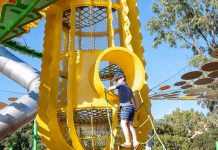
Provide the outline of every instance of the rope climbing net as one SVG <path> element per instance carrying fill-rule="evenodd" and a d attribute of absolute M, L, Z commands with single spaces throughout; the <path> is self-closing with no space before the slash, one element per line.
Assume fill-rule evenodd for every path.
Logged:
<path fill-rule="evenodd" d="M 113 78 L 114 74 L 116 74 L 118 72 L 122 72 L 123 74 L 123 71 L 115 64 L 110 64 L 104 68 L 100 70 L 99 75 L 102 81 L 103 80 L 109 80 L 107 79 L 111 80 Z"/>

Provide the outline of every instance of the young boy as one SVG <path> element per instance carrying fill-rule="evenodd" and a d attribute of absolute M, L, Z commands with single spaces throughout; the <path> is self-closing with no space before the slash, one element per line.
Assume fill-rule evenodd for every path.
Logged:
<path fill-rule="evenodd" d="M 120 103 L 120 107 L 119 114 L 121 121 L 121 125 L 124 135 L 125 139 L 125 143 L 121 144 L 121 146 L 126 147 L 131 147 L 130 132 L 131 132 L 133 139 L 133 143 L 134 149 L 137 149 L 140 144 L 140 141 L 139 143 L 136 136 L 136 132 L 133 126 L 133 122 L 135 110 L 136 109 L 137 111 L 138 107 L 138 103 L 135 96 L 132 91 L 125 82 L 125 75 L 122 73 L 119 72 L 114 75 L 114 79 L 113 79 L 116 83 L 116 85 L 109 87 L 108 91 L 109 90 L 113 90 L 118 89 L 118 95 Z M 132 104 L 131 99 L 132 97 L 134 101 L 134 105 Z M 135 104 L 135 109 L 134 107 Z"/>

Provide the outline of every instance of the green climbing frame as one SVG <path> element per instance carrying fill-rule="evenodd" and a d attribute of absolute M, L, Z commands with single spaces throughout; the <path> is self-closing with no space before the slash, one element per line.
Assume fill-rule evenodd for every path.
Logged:
<path fill-rule="evenodd" d="M 38 12 L 40 11 L 46 7 L 50 5 L 56 1 L 57 0 L 17 0 L 16 3 L 17 4 L 6 4 L 3 6 L 0 21 L 0 43 L 1 43 L 8 40 L 18 36 L 26 32 L 24 28 L 22 27 L 32 22 L 41 18 L 42 18 L 42 15 Z"/>
<path fill-rule="evenodd" d="M 2 42 L 0 45 L 2 45 L 9 48 L 14 51 L 16 51 L 23 54 L 33 57 L 41 58 L 42 57 L 42 53 L 39 51 L 23 45 L 20 43 L 16 41 L 12 40 L 7 40 L 9 41 Z"/>

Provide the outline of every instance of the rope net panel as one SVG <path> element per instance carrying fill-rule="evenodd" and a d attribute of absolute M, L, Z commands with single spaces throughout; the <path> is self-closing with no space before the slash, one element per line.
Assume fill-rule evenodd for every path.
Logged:
<path fill-rule="evenodd" d="M 99 75 L 101 79 L 101 80 L 105 81 L 103 80 L 110 80 L 115 76 L 113 75 L 119 72 L 123 72 L 122 73 L 124 72 L 120 69 L 120 67 L 115 64 L 109 64 L 109 62 L 106 62 L 102 61 L 99 66 Z"/>
<path fill-rule="evenodd" d="M 74 48 L 77 52 L 77 50 L 104 50 L 108 48 L 109 46 L 109 37 L 107 19 L 107 7 L 101 6 L 79 6 L 81 7 L 76 7 L 76 14 L 75 19 L 76 26 L 75 46 Z M 121 41 L 120 30 L 119 19 L 118 10 L 112 8 L 113 24 L 114 36 L 113 38 L 115 46 L 122 46 Z M 68 29 L 70 29 L 70 20 L 71 10 L 69 9 L 63 13 L 63 26 L 67 28 Z M 112 2 L 117 3 L 117 1 L 115 0 Z"/>
<path fill-rule="evenodd" d="M 106 144 L 107 144 L 108 140 L 110 137 L 110 130 L 107 115 L 107 110 L 105 109 L 78 109 L 74 110 L 74 121 L 76 129 L 77 134 L 83 146 L 88 150 L 90 149 L 90 150 L 94 148 L 98 150 L 104 149 Z M 109 109 L 109 113 L 111 119 L 112 117 L 112 109 Z"/>
<path fill-rule="evenodd" d="M 67 126 L 67 117 L 68 119 L 66 112 L 61 112 L 60 110 L 57 114 L 58 122 L 58 124 L 60 128 L 62 134 L 66 141 L 69 145 L 72 145 L 72 139 L 70 137 L 68 124 Z"/>

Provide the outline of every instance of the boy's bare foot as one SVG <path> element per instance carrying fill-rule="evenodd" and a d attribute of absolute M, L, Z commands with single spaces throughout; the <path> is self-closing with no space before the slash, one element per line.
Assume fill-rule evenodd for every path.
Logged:
<path fill-rule="evenodd" d="M 123 147 L 131 147 L 131 143 L 124 143 L 120 145 Z"/>
<path fill-rule="evenodd" d="M 136 141 L 138 142 L 134 142 L 134 150 L 137 150 L 140 145 L 140 142 Z"/>

